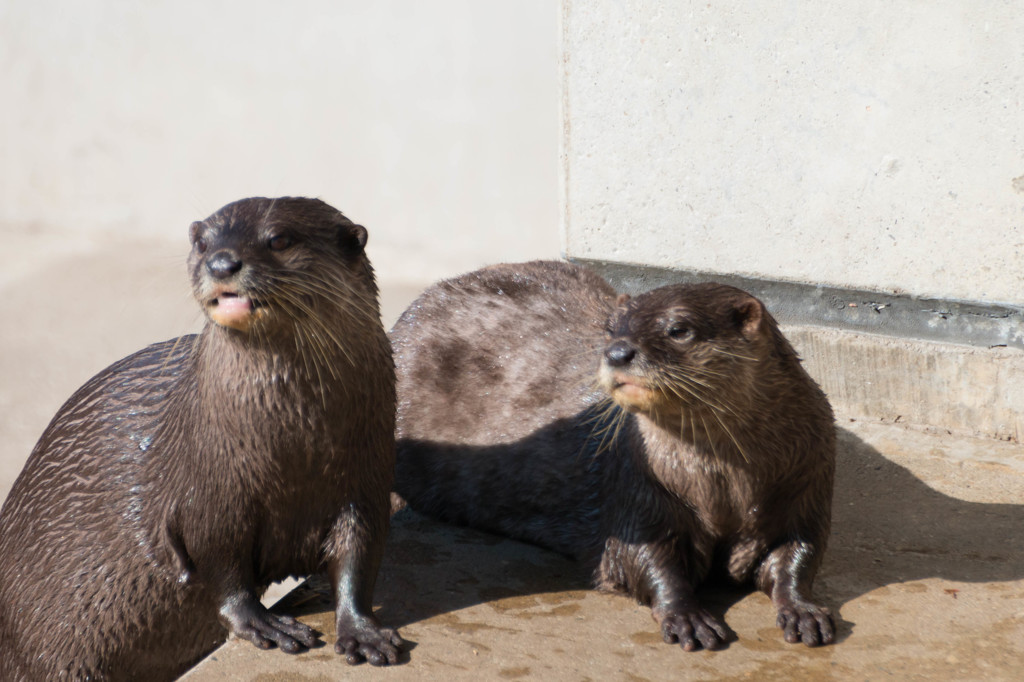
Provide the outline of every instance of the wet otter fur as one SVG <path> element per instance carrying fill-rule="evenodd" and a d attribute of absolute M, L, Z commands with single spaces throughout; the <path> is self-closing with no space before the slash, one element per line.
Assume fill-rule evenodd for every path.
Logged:
<path fill-rule="evenodd" d="M 694 591 L 710 578 L 723 577 L 759 588 L 772 597 L 786 641 L 815 646 L 833 641 L 834 625 L 828 610 L 811 600 L 811 586 L 829 535 L 836 435 L 831 408 L 760 301 L 739 289 L 718 284 L 670 285 L 632 298 L 620 296 L 594 272 L 559 261 L 489 267 L 433 286 L 408 308 L 392 330 L 399 395 L 396 491 L 412 508 L 434 517 L 540 544 L 589 563 L 597 588 L 626 592 L 650 607 L 666 641 L 688 650 L 720 648 L 729 638 L 725 626 L 701 606 Z"/>
<path fill-rule="evenodd" d="M 171 680 L 234 633 L 265 649 L 273 645 L 293 654 L 317 643 L 311 628 L 262 607 L 258 597 L 270 582 L 326 570 L 336 594 L 337 649 L 349 662 L 394 663 L 401 641 L 396 632 L 379 624 L 372 613 L 372 594 L 389 522 L 389 492 L 393 476 L 394 378 L 390 347 L 379 320 L 376 284 L 364 250 L 366 231 L 320 200 L 251 198 L 232 203 L 191 227 L 192 248 L 188 263 L 193 292 L 209 319 L 200 333 L 152 345 L 112 365 L 87 382 L 61 408 L 42 435 L 0 512 L 0 680 Z"/>

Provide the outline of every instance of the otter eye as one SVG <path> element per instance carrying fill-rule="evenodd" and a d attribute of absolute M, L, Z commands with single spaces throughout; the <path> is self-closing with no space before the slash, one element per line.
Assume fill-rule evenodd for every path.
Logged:
<path fill-rule="evenodd" d="M 202 254 L 206 252 L 208 248 L 208 244 L 205 238 L 200 238 L 195 241 L 195 247 L 198 253 Z"/>
<path fill-rule="evenodd" d="M 286 235 L 276 235 L 268 240 L 268 247 L 274 251 L 281 251 L 288 248 L 294 244 L 294 240 L 290 237 Z"/>
<path fill-rule="evenodd" d="M 667 331 L 667 335 L 671 338 L 675 340 L 683 341 L 691 339 L 693 335 L 693 330 L 687 325 L 679 323 L 675 323 L 670 326 Z"/>

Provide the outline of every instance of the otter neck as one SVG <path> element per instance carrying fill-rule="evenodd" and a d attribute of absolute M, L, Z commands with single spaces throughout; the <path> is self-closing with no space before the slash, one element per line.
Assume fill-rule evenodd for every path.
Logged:
<path fill-rule="evenodd" d="M 349 368 L 355 361 L 352 356 L 354 349 L 343 349 L 334 345 L 312 348 L 297 337 L 290 337 L 283 334 L 269 337 L 232 330 L 209 321 L 200 336 L 196 368 L 201 399 L 232 402 L 233 398 L 256 397 L 264 401 L 279 393 L 287 393 L 290 399 L 306 398 L 325 406 L 339 398 L 342 384 L 341 376 L 351 374 Z"/>
<path fill-rule="evenodd" d="M 717 402 L 713 405 L 707 404 L 684 404 L 677 402 L 655 406 L 648 410 L 637 411 L 638 415 L 652 427 L 664 432 L 669 436 L 685 441 L 707 439 L 713 434 L 741 429 L 749 429 L 751 425 L 748 416 L 753 413 L 752 406 L 745 399 L 738 405 L 736 401 L 724 402 Z"/>
<path fill-rule="evenodd" d="M 749 418 L 755 413 L 749 405 L 712 406 L 704 405 L 699 407 L 677 406 L 673 410 L 642 412 L 637 414 L 641 434 L 653 451 L 672 459 L 683 458 L 703 460 L 708 466 L 733 465 L 744 467 L 756 465 L 751 434 L 757 430 Z"/>

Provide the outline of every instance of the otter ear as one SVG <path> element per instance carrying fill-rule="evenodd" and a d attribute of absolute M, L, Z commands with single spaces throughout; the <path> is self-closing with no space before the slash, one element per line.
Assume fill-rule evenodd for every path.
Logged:
<path fill-rule="evenodd" d="M 368 236 L 367 231 L 363 226 L 353 223 L 342 226 L 339 241 L 344 248 L 357 252 L 362 250 L 365 246 Z"/>
<path fill-rule="evenodd" d="M 618 295 L 615 303 L 616 307 L 620 307 L 630 300 L 630 295 L 623 293 Z"/>
<path fill-rule="evenodd" d="M 733 311 L 734 322 L 742 334 L 748 341 L 756 338 L 761 335 L 762 326 L 766 313 L 763 304 L 757 299 L 751 296 L 746 296 L 736 301 Z"/>
<path fill-rule="evenodd" d="M 364 226 L 357 224 L 353 224 L 352 228 L 356 239 L 358 242 L 360 248 L 364 248 L 367 242 L 368 236 L 367 230 Z"/>

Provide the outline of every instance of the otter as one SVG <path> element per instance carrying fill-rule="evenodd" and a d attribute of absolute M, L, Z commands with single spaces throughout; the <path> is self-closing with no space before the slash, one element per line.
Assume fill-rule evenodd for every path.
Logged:
<path fill-rule="evenodd" d="M 730 637 L 723 623 L 701 606 L 695 590 L 715 578 L 755 586 L 771 596 L 785 640 L 815 646 L 832 642 L 835 630 L 829 610 L 813 601 L 810 590 L 829 536 L 835 453 L 835 426 L 831 407 L 762 303 L 746 292 L 720 284 L 670 285 L 634 297 L 620 295 L 594 272 L 562 261 L 492 266 L 431 286 L 410 306 L 391 331 L 398 381 L 398 434 L 395 491 L 410 507 L 429 516 L 535 543 L 587 562 L 596 588 L 624 592 L 650 607 L 665 640 L 688 650 L 721 648 Z"/>
<path fill-rule="evenodd" d="M 232 635 L 294 654 L 317 644 L 317 632 L 292 618 L 266 610 L 258 597 L 272 581 L 327 571 L 336 601 L 337 650 L 349 663 L 394 664 L 403 641 L 395 630 L 382 626 L 372 613 L 372 595 L 389 523 L 389 493 L 393 479 L 395 399 L 393 360 L 379 316 L 375 276 L 364 251 L 367 231 L 321 200 L 287 197 L 242 199 L 191 225 L 188 264 L 193 294 L 208 318 L 201 332 L 152 345 L 114 364 L 91 379 L 64 404 L 43 433 L 0 511 L 0 679 L 165 680 L 176 677 Z"/>

